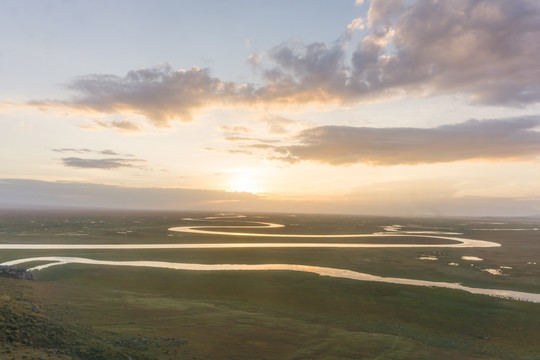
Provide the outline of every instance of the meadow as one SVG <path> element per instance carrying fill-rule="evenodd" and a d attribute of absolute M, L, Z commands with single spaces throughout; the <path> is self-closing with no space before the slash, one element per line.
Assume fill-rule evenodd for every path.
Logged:
<path fill-rule="evenodd" d="M 480 359 L 536 359 L 540 357 L 540 303 L 477 295 L 458 290 L 341 279 L 294 271 L 196 271 L 81 264 L 66 264 L 32 272 L 36 281 L 0 279 L 0 296 L 3 313 L 1 335 L 5 345 L 0 353 L 0 359 L 38 358 L 109 359 Z M 2 211 L 0 218 L 0 244 L 105 244 L 275 242 L 345 242 L 422 244 L 445 243 L 440 239 L 419 238 L 410 232 L 430 231 L 460 233 L 462 237 L 497 242 L 501 247 L 473 248 L 286 248 L 67 250 L 0 250 L 0 263 L 30 257 L 61 256 L 120 261 L 157 261 L 205 264 L 292 264 L 336 268 L 387 277 L 458 283 L 471 287 L 512 290 L 540 294 L 540 220 L 531 218 L 451 218 L 414 218 L 289 214 L 245 214 L 246 218 L 228 218 L 212 213 Z M 224 226 L 215 231 L 229 231 L 225 226 L 246 225 L 250 221 L 283 224 L 282 228 L 260 229 L 256 232 L 280 234 L 369 234 L 379 232 L 399 232 L 399 238 L 263 238 L 175 232 L 168 228 L 180 226 Z M 45 263 L 37 261 L 20 265 L 29 268 Z"/>

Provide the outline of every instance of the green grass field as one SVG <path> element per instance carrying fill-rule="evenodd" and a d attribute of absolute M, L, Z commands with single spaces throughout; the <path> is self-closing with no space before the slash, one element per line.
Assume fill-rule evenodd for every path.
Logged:
<path fill-rule="evenodd" d="M 0 303 L 2 307 L 0 338 L 3 342 L 0 359 L 44 358 L 73 359 L 535 359 L 540 358 L 540 304 L 476 295 L 456 290 L 367 282 L 318 276 L 313 274 L 285 271 L 251 272 L 247 271 L 209 272 L 70 264 L 35 272 L 36 282 L 0 278 Z M 539 223 L 533 219 L 416 219 L 342 216 L 251 214 L 245 219 L 228 220 L 242 226 L 246 220 L 282 223 L 286 228 L 265 230 L 278 233 L 317 234 L 372 233 L 392 224 L 401 224 L 405 230 L 436 229 L 461 232 L 467 237 L 502 243 L 499 248 L 296 249 L 82 250 L 0 250 L 0 262 L 37 256 L 71 256 L 116 260 L 146 260 L 211 264 L 229 263 L 248 264 L 281 263 L 326 266 L 384 276 L 462 283 L 472 287 L 495 288 L 540 293 L 540 231 L 476 230 L 480 228 L 535 229 Z M 214 214 L 136 213 L 55 213 L 5 212 L 0 219 L 0 243 L 191 243 L 248 241 L 267 242 L 276 240 L 169 232 L 169 227 L 186 225 L 185 217 L 200 218 Z M 482 261 L 463 261 L 463 255 L 480 257 Z M 501 276 L 491 275 L 484 269 L 501 269 Z M 420 260 L 420 256 L 436 256 L 436 261 Z M 189 225 L 207 225 L 211 223 L 191 221 Z M 317 239 L 322 242 L 345 240 Z"/>

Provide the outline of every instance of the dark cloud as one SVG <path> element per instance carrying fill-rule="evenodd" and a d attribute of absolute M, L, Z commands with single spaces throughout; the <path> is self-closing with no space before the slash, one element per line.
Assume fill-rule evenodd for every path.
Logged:
<path fill-rule="evenodd" d="M 109 158 L 97 159 L 87 159 L 75 157 L 69 157 L 67 158 L 62 158 L 64 165 L 70 167 L 82 168 L 97 169 L 114 169 L 123 168 L 127 167 L 130 168 L 134 167 L 141 168 L 140 163 L 146 161 L 139 159 Z"/>
<path fill-rule="evenodd" d="M 273 158 L 292 163 L 300 161 L 312 161 L 334 165 L 347 165 L 357 163 L 384 166 L 405 164 L 410 165 L 426 163 L 435 163 L 472 160 L 485 160 L 494 161 L 524 159 L 531 159 L 540 155 L 540 132 L 534 130 L 540 123 L 540 117 L 524 117 L 511 119 L 487 120 L 482 121 L 472 120 L 462 123 L 425 129 L 419 128 L 378 128 L 339 126 L 327 126 L 311 128 L 303 131 L 296 137 L 297 145 L 272 147 Z"/>
<path fill-rule="evenodd" d="M 189 121 L 198 110 L 214 106 L 243 106 L 255 103 L 276 105 L 319 103 L 354 103 L 397 96 L 456 94 L 474 103 L 509 106 L 522 106 L 540 101 L 540 2 L 536 0 L 462 0 L 448 1 L 426 0 L 409 1 L 393 0 L 371 0 L 368 14 L 366 34 L 355 46 L 351 55 L 347 49 L 353 46 L 351 32 L 364 27 L 367 22 L 355 19 L 336 42 L 329 44 L 318 42 L 307 44 L 290 41 L 274 47 L 251 58 L 251 62 L 263 76 L 262 83 L 257 85 L 224 81 L 212 75 L 209 69 L 174 70 L 168 65 L 128 72 L 125 76 L 96 74 L 79 77 L 68 84 L 68 89 L 77 94 L 69 101 L 34 101 L 29 104 L 39 108 L 64 107 L 109 114 L 133 113 L 145 116 L 156 126 L 164 127 L 174 120 Z M 95 122 L 93 127 L 113 128 L 124 131 L 140 131 L 140 127 L 130 122 Z"/>

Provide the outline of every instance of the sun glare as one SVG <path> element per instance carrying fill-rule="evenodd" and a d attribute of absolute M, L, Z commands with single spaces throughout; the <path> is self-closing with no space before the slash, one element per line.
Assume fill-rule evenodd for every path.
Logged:
<path fill-rule="evenodd" d="M 227 190 L 227 191 L 232 192 L 247 192 L 256 194 L 263 192 L 261 185 L 254 177 L 253 171 L 235 171 L 231 176 Z"/>

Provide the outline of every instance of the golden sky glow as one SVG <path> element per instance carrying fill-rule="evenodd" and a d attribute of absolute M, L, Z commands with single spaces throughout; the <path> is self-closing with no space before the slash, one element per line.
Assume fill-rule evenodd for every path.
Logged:
<path fill-rule="evenodd" d="M 540 6 L 536 0 L 433 1 L 327 1 L 269 2 L 231 1 L 130 3 L 101 1 L 74 4 L 50 0 L 0 4 L 0 127 L 2 177 L 0 181 L 1 206 L 69 206 L 260 211 L 298 211 L 390 214 L 505 215 L 540 214 L 540 46 Z"/>

